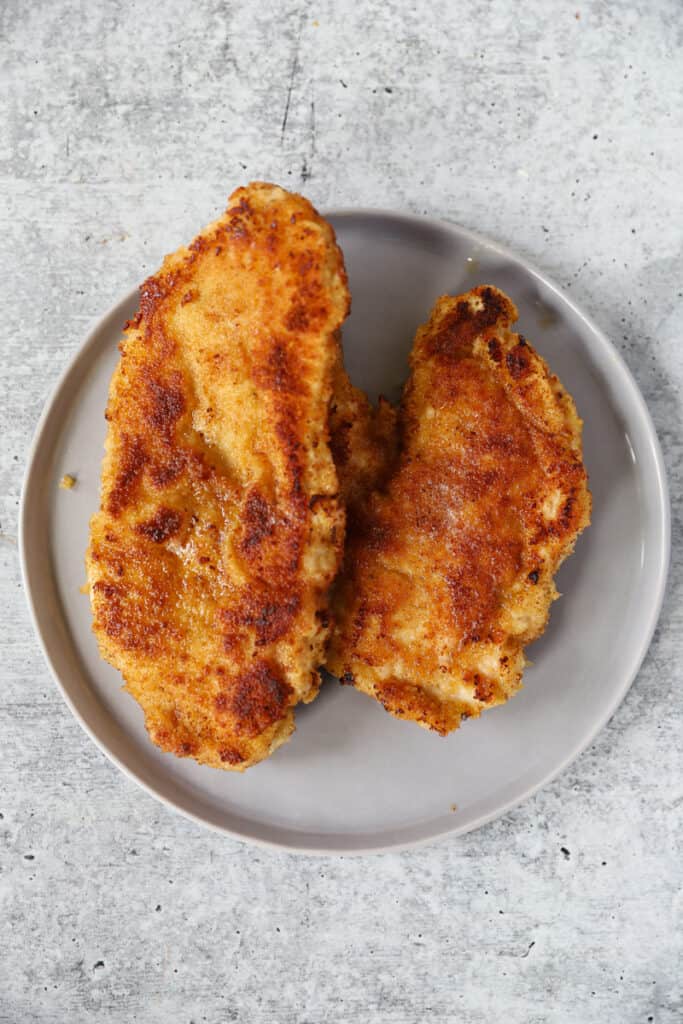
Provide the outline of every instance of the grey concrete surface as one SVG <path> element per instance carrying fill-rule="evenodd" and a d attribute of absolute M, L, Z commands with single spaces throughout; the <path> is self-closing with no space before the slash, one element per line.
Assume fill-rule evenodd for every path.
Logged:
<path fill-rule="evenodd" d="M 0 8 L 0 274 L 3 296 L 0 425 L 0 604 L 6 617 L 0 636 L 0 1020 L 1 1024 L 107 1022 L 281 1023 L 391 1022 L 671 1024 L 683 1020 L 681 913 L 682 706 L 681 421 L 683 275 L 683 10 L 678 0 L 517 3 L 376 0 L 264 3 L 4 0 Z M 379 205 L 444 217 L 498 238 L 546 268 L 592 314 L 622 352 L 646 396 L 664 447 L 674 503 L 674 561 L 664 613 L 651 650 L 630 695 L 594 744 L 564 776 L 517 810 L 477 833 L 417 851 L 368 859 L 311 859 L 256 850 L 202 830 L 167 811 L 121 776 L 86 738 L 55 691 L 33 635 L 21 587 L 16 542 L 17 503 L 31 434 L 47 396 L 89 322 L 220 210 L 231 188 L 255 177 L 302 189 L 321 207 Z"/>

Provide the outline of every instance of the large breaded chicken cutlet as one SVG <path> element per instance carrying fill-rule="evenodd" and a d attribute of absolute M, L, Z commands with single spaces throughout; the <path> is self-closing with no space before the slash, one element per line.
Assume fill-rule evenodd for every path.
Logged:
<path fill-rule="evenodd" d="M 128 692 L 141 704 L 150 738 L 164 750 L 221 768 L 242 770 L 267 756 L 293 733 L 295 704 L 315 698 L 328 630 L 327 594 L 341 558 L 345 521 L 329 441 L 328 420 L 334 374 L 340 358 L 338 332 L 350 305 L 343 259 L 331 228 L 305 199 L 272 185 L 256 183 L 233 193 L 225 214 L 185 247 L 166 258 L 161 269 L 142 286 L 139 312 L 128 325 L 110 391 L 100 510 L 92 519 L 86 571 L 96 634 L 102 656 L 122 672 Z"/>

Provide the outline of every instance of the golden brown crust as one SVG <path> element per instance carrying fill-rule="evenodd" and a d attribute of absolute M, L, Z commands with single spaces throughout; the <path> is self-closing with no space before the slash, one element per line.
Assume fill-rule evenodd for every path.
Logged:
<path fill-rule="evenodd" d="M 418 330 L 401 411 L 401 455 L 384 490 L 375 492 L 349 530 L 343 578 L 337 584 L 334 609 L 336 620 L 327 665 L 331 672 L 382 702 L 389 712 L 447 734 L 462 720 L 507 699 L 521 686 L 525 645 L 543 633 L 555 591 L 553 576 L 589 520 L 590 500 L 581 454 L 581 424 L 570 396 L 526 340 L 509 329 L 518 313 L 510 299 L 494 287 L 481 287 L 461 296 L 439 298 L 428 322 Z"/>
<path fill-rule="evenodd" d="M 398 411 L 382 397 L 374 408 L 364 392 L 352 384 L 344 368 L 341 348 L 333 372 L 333 393 L 330 411 L 330 444 L 339 480 L 340 495 L 344 504 L 349 522 L 363 514 L 365 502 L 372 491 L 383 487 L 393 471 L 398 455 Z"/>
<path fill-rule="evenodd" d="M 165 750 L 219 767 L 241 770 L 262 759 L 291 735 L 295 703 L 315 697 L 327 633 L 327 591 L 339 564 L 345 524 L 327 426 L 334 368 L 339 357 L 338 330 L 350 306 L 343 261 L 331 228 L 303 197 L 257 182 L 232 194 L 226 214 L 175 254 L 141 288 L 140 310 L 127 327 L 110 393 L 101 508 L 92 521 L 87 570 L 96 633 L 102 655 L 122 672 L 128 689 L 142 706 L 151 738 Z"/>

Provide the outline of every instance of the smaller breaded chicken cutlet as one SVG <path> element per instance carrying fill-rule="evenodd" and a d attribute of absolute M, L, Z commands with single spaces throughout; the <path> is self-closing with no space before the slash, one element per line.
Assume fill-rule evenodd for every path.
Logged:
<path fill-rule="evenodd" d="M 551 603 L 558 595 L 552 578 L 590 520 L 590 499 L 581 451 L 581 423 L 570 395 L 525 338 L 511 329 L 518 315 L 513 302 L 495 287 L 480 287 L 457 297 L 441 297 L 416 336 L 399 418 L 399 454 L 388 480 L 367 499 L 364 512 L 349 525 L 343 575 L 335 589 L 333 634 L 326 667 L 338 677 L 381 702 L 390 713 L 445 734 L 459 727 L 460 722 L 508 699 L 520 688 L 525 661 L 524 648 L 545 630 Z"/>

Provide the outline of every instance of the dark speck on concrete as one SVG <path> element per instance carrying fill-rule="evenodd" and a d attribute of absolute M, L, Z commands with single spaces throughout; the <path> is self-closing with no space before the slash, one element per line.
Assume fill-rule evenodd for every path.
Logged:
<path fill-rule="evenodd" d="M 390 87 L 385 87 L 385 92 L 389 94 L 391 94 L 393 93 L 393 89 Z"/>
<path fill-rule="evenodd" d="M 155 912 L 160 912 L 162 908 L 160 904 L 157 904 L 155 908 Z"/>
<path fill-rule="evenodd" d="M 563 855 L 566 860 L 570 859 L 570 852 L 566 847 L 562 846 L 561 851 Z"/>
<path fill-rule="evenodd" d="M 32 854 L 26 854 L 25 856 L 24 854 L 24 859 L 28 861 L 33 861 L 36 857 Z"/>
<path fill-rule="evenodd" d="M 104 968 L 105 965 L 103 960 L 99 960 L 94 963 L 92 970 L 93 969 L 94 970 Z"/>

